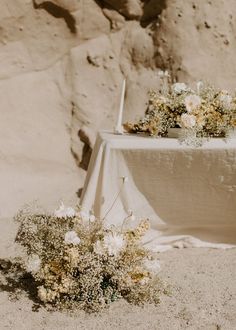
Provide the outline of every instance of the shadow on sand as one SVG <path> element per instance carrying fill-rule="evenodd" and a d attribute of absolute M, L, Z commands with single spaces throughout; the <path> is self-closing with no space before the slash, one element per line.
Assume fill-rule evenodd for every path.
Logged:
<path fill-rule="evenodd" d="M 18 261 L 12 261 L 8 259 L 0 259 L 0 292 L 8 292 L 11 300 L 18 300 L 21 294 L 26 294 L 29 299 L 33 302 L 32 311 L 37 312 L 42 305 L 42 304 L 37 296 L 37 288 L 39 284 L 34 279 L 31 274 L 26 272 Z"/>

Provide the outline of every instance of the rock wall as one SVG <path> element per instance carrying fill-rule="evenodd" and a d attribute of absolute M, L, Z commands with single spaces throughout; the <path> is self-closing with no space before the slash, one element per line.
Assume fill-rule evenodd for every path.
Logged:
<path fill-rule="evenodd" d="M 168 69 L 172 80 L 185 81 L 192 83 L 200 79 L 206 79 L 223 88 L 234 89 L 236 73 L 236 57 L 235 20 L 236 8 L 234 0 L 216 0 L 212 1 L 198 0 L 185 1 L 175 0 L 68 0 L 2 0 L 0 4 L 0 90 L 1 112 L 0 129 L 0 165 L 2 169 L 0 177 L 3 184 L 0 191 L 1 215 L 6 216 L 13 213 L 24 202 L 36 197 L 44 204 L 49 200 L 51 205 L 61 198 L 73 198 L 78 188 L 82 187 L 86 168 L 96 135 L 96 131 L 100 128 L 112 129 L 116 119 L 122 81 L 126 77 L 127 87 L 125 105 L 125 120 L 135 119 L 145 111 L 148 90 L 159 86 L 158 69 Z"/>
<path fill-rule="evenodd" d="M 167 67 L 171 70 L 174 78 L 180 81 L 194 82 L 200 79 L 206 80 L 224 89 L 235 90 L 236 84 L 235 77 L 236 79 L 236 59 L 235 55 L 236 45 L 236 22 L 234 18 L 236 14 L 236 3 L 232 0 L 225 1 L 221 0 L 216 0 L 176 1 L 169 1 L 167 7 L 159 19 L 160 25 L 155 34 L 154 40 L 158 50 L 158 54 L 157 65 L 162 65 Z"/>

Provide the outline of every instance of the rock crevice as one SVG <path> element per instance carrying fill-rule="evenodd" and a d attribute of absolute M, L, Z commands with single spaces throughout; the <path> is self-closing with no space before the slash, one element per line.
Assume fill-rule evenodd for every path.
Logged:
<path fill-rule="evenodd" d="M 43 9 L 56 18 L 63 18 L 67 26 L 71 32 L 72 33 L 76 34 L 77 30 L 76 25 L 76 21 L 72 14 L 71 15 L 70 11 L 56 4 L 51 1 L 45 1 L 41 2 L 38 4 L 36 0 L 31 0 L 33 1 L 33 5 L 35 9 Z"/>

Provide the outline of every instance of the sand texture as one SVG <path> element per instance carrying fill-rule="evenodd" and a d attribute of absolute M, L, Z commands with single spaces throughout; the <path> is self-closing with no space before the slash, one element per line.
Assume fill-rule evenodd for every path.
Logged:
<path fill-rule="evenodd" d="M 74 316 L 56 312 L 48 312 L 42 307 L 33 311 L 37 305 L 35 301 L 34 290 L 30 286 L 30 280 L 25 282 L 25 288 L 18 296 L 18 300 L 11 300 L 12 293 L 17 291 L 18 287 L 7 281 L 0 267 L 1 288 L 0 293 L 0 312 L 1 324 L 0 329 L 19 330 L 57 330 L 79 330 L 132 329 L 145 330 L 149 329 L 158 330 L 180 330 L 184 329 L 197 330 L 234 330 L 236 326 L 236 249 L 226 250 L 218 250 L 199 248 L 176 249 L 160 254 L 161 270 L 160 275 L 170 286 L 170 296 L 162 296 L 159 306 L 146 305 L 142 307 L 133 306 L 121 300 L 113 304 L 111 308 L 97 315 L 90 315 L 80 312 Z M 5 234 L 0 244 L 0 261 L 5 260 L 11 256 L 20 254 L 13 240 L 17 227 L 9 218 L 6 226 L 6 221 L 0 221 L 1 233 Z"/>

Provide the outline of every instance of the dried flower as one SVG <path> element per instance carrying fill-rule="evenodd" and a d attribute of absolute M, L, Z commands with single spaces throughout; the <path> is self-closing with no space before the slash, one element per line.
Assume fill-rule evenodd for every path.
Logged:
<path fill-rule="evenodd" d="M 124 240 L 123 235 L 118 234 L 114 233 L 110 233 L 104 237 L 104 246 L 107 250 L 109 255 L 112 256 L 117 256 L 120 252 L 124 246 Z"/>
<path fill-rule="evenodd" d="M 139 237 L 143 236 L 150 228 L 150 223 L 148 219 L 143 219 L 145 220 L 142 220 L 135 230 L 136 235 Z"/>
<path fill-rule="evenodd" d="M 42 286 L 41 285 L 38 289 L 38 295 L 41 301 L 46 302 L 47 302 L 47 297 L 48 299 L 47 294 L 47 290 Z"/>
<path fill-rule="evenodd" d="M 76 245 L 80 244 L 80 240 L 81 241 L 76 232 L 74 231 L 68 231 L 65 235 L 64 243 L 65 242 L 67 244 L 71 244 Z"/>
<path fill-rule="evenodd" d="M 201 146 L 205 137 L 220 137 L 229 138 L 233 136 L 230 132 L 236 125 L 236 92 L 234 97 L 224 90 L 219 91 L 211 86 L 203 84 L 200 80 L 197 84 L 197 91 L 194 91 L 183 83 L 177 83 L 172 85 L 167 88 L 167 81 L 161 80 L 165 87 L 160 89 L 158 92 L 152 91 L 149 94 L 148 108 L 145 112 L 145 116 L 136 123 L 127 123 L 123 126 L 128 132 L 133 133 L 143 132 L 155 137 L 158 136 L 164 137 L 168 136 L 169 128 L 178 128 L 183 127 L 185 128 L 181 133 L 179 138 L 180 142 L 197 147 Z"/>
<path fill-rule="evenodd" d="M 101 255 L 105 254 L 105 248 L 103 242 L 104 241 L 99 240 L 95 242 L 94 245 L 94 252 L 99 255 Z"/>
<path fill-rule="evenodd" d="M 46 303 L 47 302 L 53 302 L 58 295 L 59 294 L 55 291 L 48 289 L 48 290 L 42 286 L 41 285 L 38 289 L 38 295 L 41 300 Z"/>
<path fill-rule="evenodd" d="M 186 96 L 185 100 L 184 101 L 187 111 L 190 113 L 194 110 L 198 108 L 201 104 L 201 98 L 197 95 L 193 95 L 195 94 Z"/>
<path fill-rule="evenodd" d="M 62 202 L 59 208 L 60 209 L 55 210 L 54 215 L 58 218 L 65 218 L 74 217 L 76 214 L 75 210 L 73 208 L 69 207 L 65 207 L 64 203 Z"/>
<path fill-rule="evenodd" d="M 85 223 L 91 221 L 89 222 L 93 222 L 97 219 L 96 218 L 90 211 L 83 209 L 81 210 L 76 214 L 85 222 Z"/>
<path fill-rule="evenodd" d="M 38 291 L 38 296 L 43 303 L 51 308 L 72 310 L 81 309 L 91 312 L 100 310 L 107 307 L 114 301 L 122 297 L 131 303 L 139 304 L 159 302 L 159 295 L 162 290 L 162 285 L 158 277 L 144 261 L 151 258 L 152 253 L 143 246 L 141 238 L 149 227 L 149 222 L 143 219 L 138 226 L 132 229 L 112 226 L 109 230 L 102 220 L 91 221 L 91 211 L 84 215 L 79 213 L 74 217 L 61 217 L 60 222 L 55 216 L 24 213 L 20 212 L 16 218 L 21 223 L 16 239 L 26 250 L 28 257 L 23 260 L 28 270 L 39 284 Z"/>
<path fill-rule="evenodd" d="M 29 257 L 28 262 L 26 266 L 27 271 L 31 273 L 35 273 L 39 271 L 41 264 L 41 260 L 38 255 L 34 254 Z"/>
<path fill-rule="evenodd" d="M 182 92 L 187 92 L 189 89 L 185 83 L 176 83 L 172 85 L 172 89 L 174 93 L 179 94 L 184 93 Z"/>
<path fill-rule="evenodd" d="M 74 245 L 74 246 L 67 249 L 66 252 L 65 256 L 64 257 L 64 261 L 65 259 L 69 263 L 72 268 L 76 267 L 78 264 L 79 256 L 80 258 L 78 247 L 77 249 L 77 245 Z"/>
<path fill-rule="evenodd" d="M 185 113 L 181 115 L 181 122 L 185 128 L 193 128 L 196 124 L 196 117 L 194 115 L 186 114 Z"/>
<path fill-rule="evenodd" d="M 228 91 L 224 90 L 222 90 L 219 95 L 219 99 L 223 107 L 228 108 L 232 107 L 231 106 L 232 99 L 231 95 L 229 95 Z"/>

